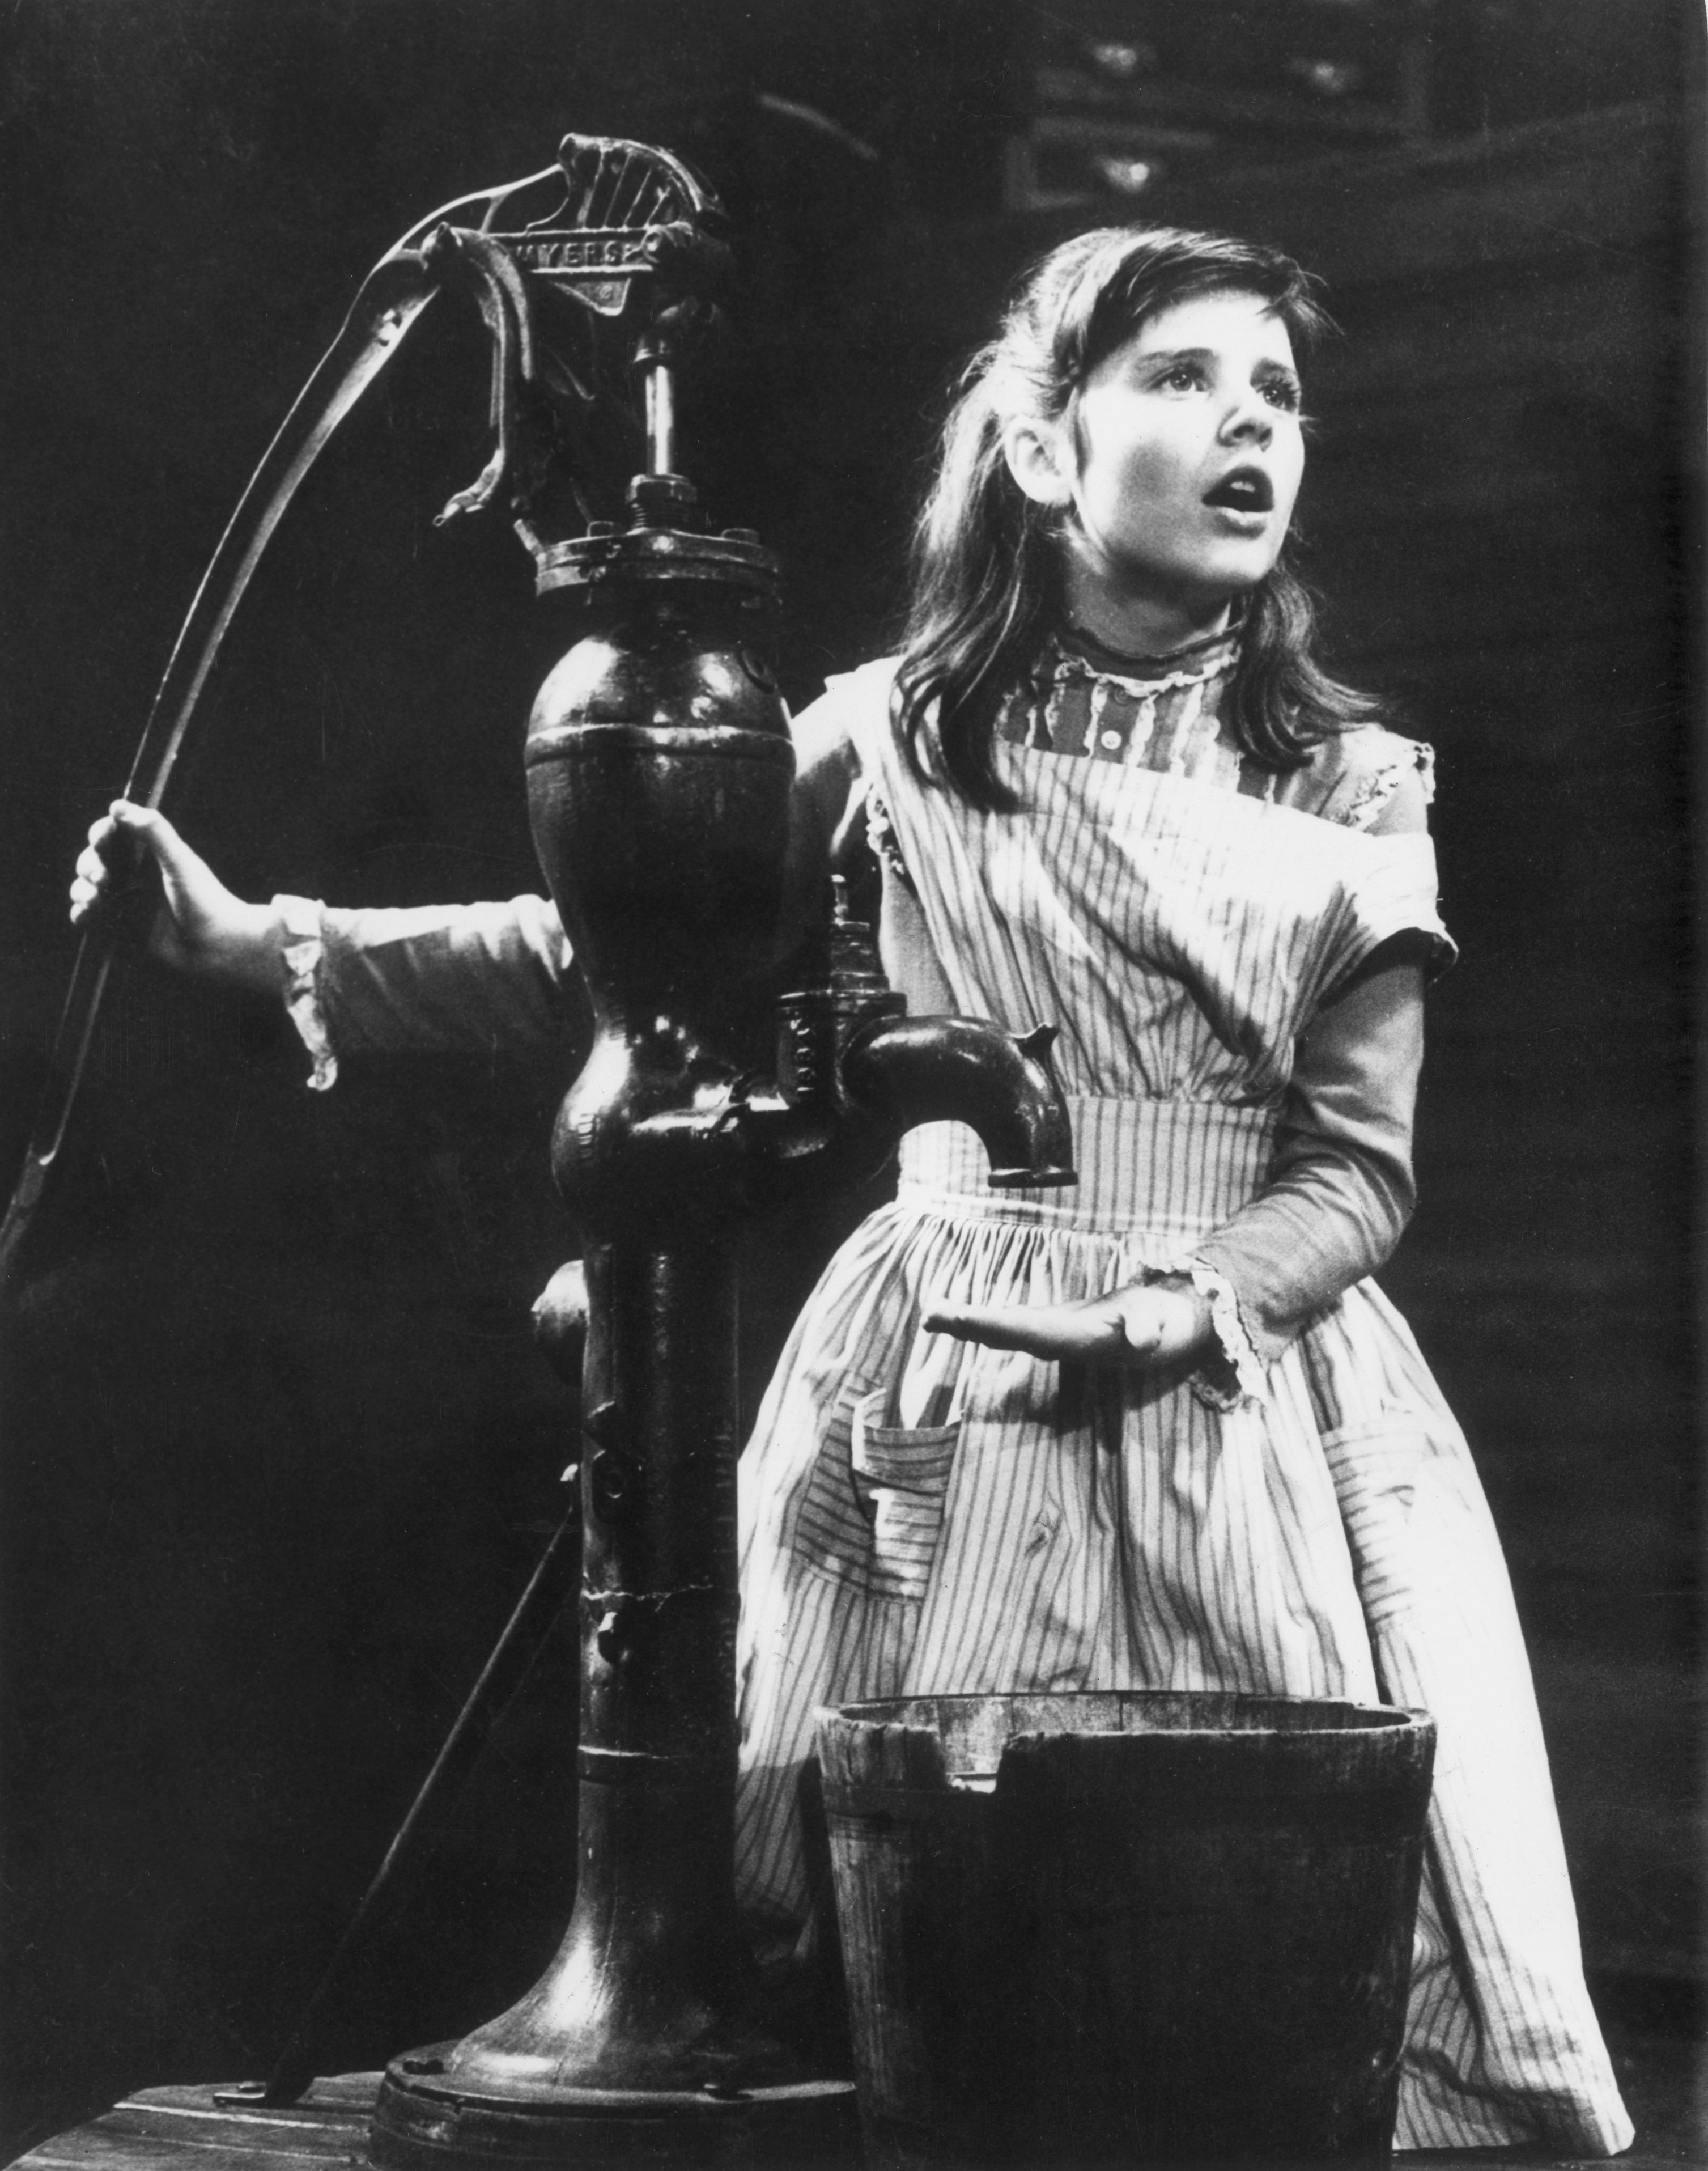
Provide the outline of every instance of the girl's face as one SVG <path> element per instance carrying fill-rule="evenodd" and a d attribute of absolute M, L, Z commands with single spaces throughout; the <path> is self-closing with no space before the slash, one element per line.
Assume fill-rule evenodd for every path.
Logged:
<path fill-rule="evenodd" d="M 1022 488 L 1071 515 L 1063 523 L 1070 603 L 1093 619 L 1154 619 L 1163 630 L 1202 630 L 1220 622 L 1232 598 L 1254 587 L 1272 568 L 1288 530 L 1304 466 L 1298 383 L 1288 329 L 1260 296 L 1226 290 L 1188 299 L 1151 319 L 1090 373 L 1068 417 L 1050 439 L 1034 435 L 1031 451 L 1009 438 L 1009 462 Z"/>

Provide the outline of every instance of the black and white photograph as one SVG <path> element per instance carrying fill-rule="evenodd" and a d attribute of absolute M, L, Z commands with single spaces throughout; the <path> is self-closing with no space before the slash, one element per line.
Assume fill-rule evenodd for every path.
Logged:
<path fill-rule="evenodd" d="M 699 2171 L 1705 2166 L 1701 995 L 1708 30 L 1700 0 L 8 0 L 0 12 L 0 2161 L 28 2171 Z"/>

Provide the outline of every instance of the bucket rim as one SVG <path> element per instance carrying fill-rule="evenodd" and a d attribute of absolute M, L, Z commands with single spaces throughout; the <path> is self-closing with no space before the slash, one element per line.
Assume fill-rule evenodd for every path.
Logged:
<path fill-rule="evenodd" d="M 851 1725 L 914 1725 L 935 1730 L 922 1707 L 948 1707 L 968 1710 L 977 1706 L 1024 1702 L 1072 1704 L 1078 1699 L 1176 1704 L 1199 1697 L 1225 1710 L 1260 1707 L 1299 1710 L 1312 1707 L 1341 1715 L 1340 1723 L 1233 1726 L 1214 1724 L 1166 1726 L 1150 1730 L 1155 1736 L 1181 1739 L 1326 1739 L 1434 1729 L 1433 1715 L 1419 1707 L 1364 1704 L 1355 1700 L 1263 1695 L 1234 1691 L 1156 1690 L 1019 1691 L 933 1692 L 817 1706 L 812 1715 L 815 1726 L 833 1720 Z M 1132 1738 L 1135 1730 L 1109 1724 L 1052 1728 L 1020 1722 L 1014 1726 L 1009 1739 L 1063 1734 L 1080 1740 Z"/>

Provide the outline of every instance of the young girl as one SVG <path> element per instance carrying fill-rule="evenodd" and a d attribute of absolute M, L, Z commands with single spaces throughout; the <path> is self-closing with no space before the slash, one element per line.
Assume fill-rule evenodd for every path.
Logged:
<path fill-rule="evenodd" d="M 1539 1728 L 1503 1561 L 1465 1445 L 1404 1323 L 1373 1283 L 1412 1209 L 1410 1141 L 1425 975 L 1448 959 L 1425 822 L 1430 759 L 1311 661 L 1309 608 L 1282 555 L 1304 458 L 1295 353 L 1322 322 L 1298 267 L 1271 250 L 1181 231 L 1113 229 L 1079 237 L 1040 264 L 966 379 L 916 539 L 913 605 L 901 654 L 838 681 L 798 722 L 797 860 L 815 867 L 870 844 L 881 860 L 885 962 L 913 1010 L 1058 1023 L 1079 1181 L 1073 1192 L 993 1192 L 970 1133 L 936 1124 L 908 1136 L 897 1201 L 869 1218 L 833 1261 L 795 1328 L 743 1461 L 741 1873 L 749 1902 L 783 1927 L 807 1910 L 795 1786 L 819 1704 L 911 1693 L 1102 1688 L 1211 1689 L 1384 1701 L 1429 1710 L 1440 1736 L 1397 2136 L 1401 2147 L 1529 2144 L 1610 2155 L 1632 2137 L 1588 2000 Z M 158 817 L 118 803 L 79 861 L 73 918 L 98 902 L 113 828 L 137 830 L 161 863 L 169 906 L 157 946 L 181 965 L 283 988 L 327 1083 L 339 1050 L 550 1032 L 567 957 L 554 913 L 538 900 L 402 914 L 239 903 Z"/>

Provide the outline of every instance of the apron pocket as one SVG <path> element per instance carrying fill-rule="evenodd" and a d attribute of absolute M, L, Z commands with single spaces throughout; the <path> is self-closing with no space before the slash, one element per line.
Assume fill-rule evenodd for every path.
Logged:
<path fill-rule="evenodd" d="M 891 1401 L 890 1391 L 850 1382 L 835 1398 L 802 1495 L 795 1536 L 796 1552 L 819 1572 L 875 1598 L 920 1601 L 929 1584 L 940 1538 L 947 1489 L 962 1428 L 959 1417 L 942 1424 L 910 1429 L 878 1423 Z"/>
<path fill-rule="evenodd" d="M 960 1420 L 921 1429 L 886 1426 L 877 1423 L 886 1396 L 881 1389 L 860 1398 L 854 1406 L 849 1457 L 855 1493 L 870 1521 L 870 1574 L 867 1586 L 874 1595 L 918 1600 L 924 1597 L 933 1569 L 943 1524 L 945 1497 L 961 1427 Z"/>

